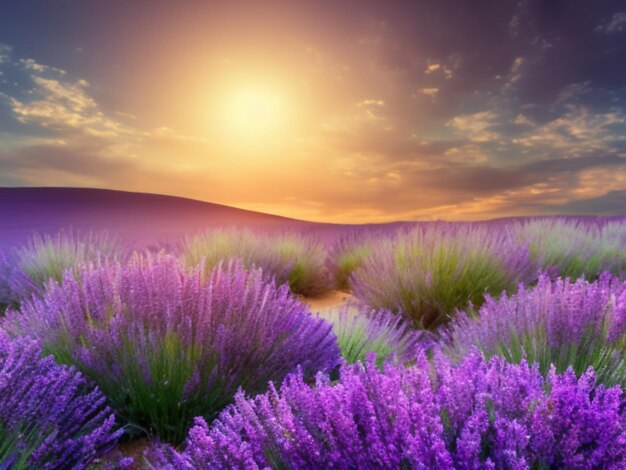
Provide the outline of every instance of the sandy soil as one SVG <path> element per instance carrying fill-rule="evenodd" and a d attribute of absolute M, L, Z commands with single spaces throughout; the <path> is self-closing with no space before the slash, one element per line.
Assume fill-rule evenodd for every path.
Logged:
<path fill-rule="evenodd" d="M 350 292 L 342 290 L 334 290 L 316 297 L 305 297 L 301 300 L 310 306 L 312 312 L 318 312 L 322 310 L 326 310 L 339 307 L 351 301 L 355 300 L 355 298 Z"/>

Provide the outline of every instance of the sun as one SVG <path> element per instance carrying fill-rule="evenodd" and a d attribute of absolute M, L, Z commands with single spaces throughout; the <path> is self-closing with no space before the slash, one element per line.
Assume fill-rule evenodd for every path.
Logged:
<path fill-rule="evenodd" d="M 219 117 L 220 126 L 226 137 L 247 141 L 254 140 L 266 140 L 280 136 L 286 130 L 288 109 L 285 97 L 275 90 L 258 86 L 247 86 L 231 90 L 225 95 Z"/>

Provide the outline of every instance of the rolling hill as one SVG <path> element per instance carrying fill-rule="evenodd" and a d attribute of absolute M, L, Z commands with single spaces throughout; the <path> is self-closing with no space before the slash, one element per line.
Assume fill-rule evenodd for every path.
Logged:
<path fill-rule="evenodd" d="M 137 242 L 149 240 L 171 240 L 209 228 L 233 226 L 267 230 L 307 229 L 313 226 L 324 225 L 256 212 L 185 198 L 161 195 L 100 189 L 68 188 L 21 187 L 17 188 L 0 188 L 0 245 L 12 245 L 20 242 L 34 233 L 55 233 L 61 229 L 72 229 L 80 231 L 105 230 L 123 239 Z"/>

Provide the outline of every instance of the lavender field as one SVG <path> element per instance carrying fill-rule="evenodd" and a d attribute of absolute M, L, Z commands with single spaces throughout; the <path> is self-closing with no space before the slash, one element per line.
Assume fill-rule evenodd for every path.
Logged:
<path fill-rule="evenodd" d="M 268 230 L 239 227 L 215 227 L 164 240 L 129 244 L 120 234 L 70 229 L 37 235 L 5 246 L 2 255 L 0 342 L 0 468 L 280 469 L 493 468 L 626 468 L 626 221 L 618 218 L 549 218 L 465 223 L 440 222 L 371 226 L 298 227 Z M 319 303 L 341 291 L 343 300 Z"/>
<path fill-rule="evenodd" d="M 0 3 L 0 470 L 626 470 L 626 0 L 262 0 L 19 0 Z"/>

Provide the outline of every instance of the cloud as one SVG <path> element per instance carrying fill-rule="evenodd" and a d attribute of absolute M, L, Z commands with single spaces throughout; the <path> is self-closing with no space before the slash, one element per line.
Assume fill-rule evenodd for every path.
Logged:
<path fill-rule="evenodd" d="M 626 12 L 618 12 L 613 14 L 610 18 L 604 21 L 599 25 L 595 29 L 596 32 L 603 32 L 607 34 L 614 34 L 622 32 L 626 29 Z"/>
<path fill-rule="evenodd" d="M 12 49 L 12 47 L 8 45 L 0 43 L 0 64 L 4 63 L 9 61 L 11 55 Z"/>
<path fill-rule="evenodd" d="M 574 83 L 564 86 L 558 93 L 555 103 L 558 104 L 571 101 L 591 92 L 591 81 L 586 81 L 579 83 Z"/>
<path fill-rule="evenodd" d="M 536 125 L 513 140 L 514 143 L 541 152 L 546 150 L 557 151 L 567 157 L 581 155 L 587 155 L 594 152 L 612 150 L 612 145 L 624 141 L 623 137 L 615 131 L 614 126 L 626 124 L 626 118 L 621 110 L 617 109 L 604 113 L 594 113 L 584 106 L 566 105 L 566 112 L 557 118 L 549 121 L 542 125 Z"/>
<path fill-rule="evenodd" d="M 544 213 L 551 214 L 576 215 L 609 215 L 624 214 L 624 207 L 626 207 L 626 188 L 619 190 L 611 191 L 596 197 L 576 199 L 559 204 L 548 204 L 537 207 L 536 209 Z"/>
<path fill-rule="evenodd" d="M 427 87 L 425 88 L 421 88 L 417 90 L 417 93 L 424 95 L 430 98 L 432 100 L 430 101 L 435 101 L 436 98 L 439 91 L 439 88 L 433 87 Z"/>
<path fill-rule="evenodd" d="M 20 59 L 19 63 L 24 69 L 42 74 L 48 72 L 53 72 L 59 75 L 66 75 L 66 71 L 62 69 L 41 64 L 37 62 L 33 59 L 27 58 L 29 59 Z"/>
<path fill-rule="evenodd" d="M 452 70 L 448 66 L 444 64 L 438 63 L 429 63 L 425 69 L 425 74 L 427 75 L 440 74 L 447 79 L 452 78 L 453 74 Z"/>
<path fill-rule="evenodd" d="M 5 96 L 17 120 L 23 123 L 34 123 L 48 129 L 65 130 L 70 130 L 94 137 L 111 137 L 132 131 L 120 122 L 106 115 L 88 92 L 89 83 L 83 79 L 73 80 L 67 79 L 63 70 L 39 64 L 31 59 L 19 60 L 20 66 L 28 72 L 32 86 L 28 94 L 23 97 Z"/>
<path fill-rule="evenodd" d="M 384 100 L 378 99 L 367 99 L 357 103 L 357 106 L 362 107 L 380 106 L 384 106 L 385 104 Z"/>
<path fill-rule="evenodd" d="M 456 116 L 446 124 L 452 127 L 460 135 L 466 137 L 473 142 L 485 142 L 495 140 L 499 138 L 499 134 L 493 130 L 498 115 L 492 111 L 482 111 L 476 113 Z"/>
<path fill-rule="evenodd" d="M 502 92 L 509 92 L 515 87 L 517 82 L 519 82 L 522 77 L 522 69 L 525 63 L 525 59 L 522 57 L 516 57 L 513 61 L 508 74 L 507 79 L 505 83 L 502 88 Z"/>

